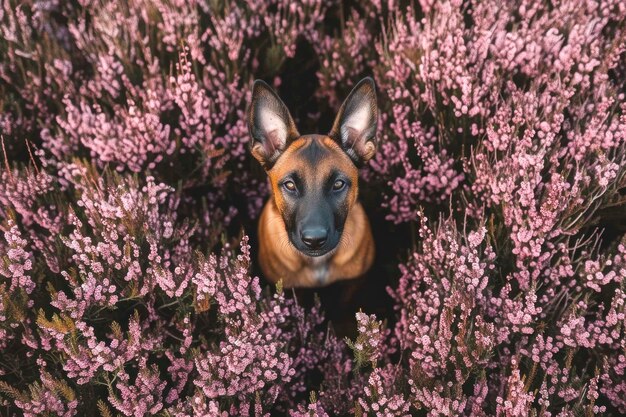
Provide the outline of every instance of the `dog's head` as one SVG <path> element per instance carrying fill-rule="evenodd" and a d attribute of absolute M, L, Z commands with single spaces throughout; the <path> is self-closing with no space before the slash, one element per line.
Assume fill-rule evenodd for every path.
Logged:
<path fill-rule="evenodd" d="M 313 257 L 321 256 L 335 249 L 340 241 L 346 219 L 358 196 L 358 167 L 374 156 L 376 149 L 377 104 L 374 81 L 370 78 L 365 78 L 355 87 L 342 105 L 328 135 L 300 135 L 286 106 L 267 84 L 259 80 L 254 83 L 252 99 L 248 112 L 248 123 L 252 138 L 251 153 L 262 165 L 268 174 L 272 190 L 272 197 L 282 217 L 291 243 L 303 254 Z"/>

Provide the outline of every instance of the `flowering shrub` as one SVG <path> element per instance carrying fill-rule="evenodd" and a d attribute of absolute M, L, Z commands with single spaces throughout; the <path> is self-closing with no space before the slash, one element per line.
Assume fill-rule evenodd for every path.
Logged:
<path fill-rule="evenodd" d="M 565 416 L 626 413 L 626 6 L 619 0 L 537 2 L 533 1 L 457 0 L 406 2 L 315 0 L 216 1 L 0 0 L 0 139 L 0 406 L 7 415 L 88 415 L 165 416 L 290 415 L 294 416 L 381 415 Z M 378 154 L 363 171 L 362 198 L 378 230 L 409 231 L 407 241 L 378 234 L 377 243 L 394 248 L 397 257 L 378 256 L 392 302 L 389 316 L 363 306 L 351 312 L 357 325 L 344 339 L 333 330 L 320 303 L 300 303 L 292 292 L 268 285 L 253 271 L 254 252 L 247 240 L 267 193 L 264 175 L 247 155 L 248 134 L 244 116 L 251 80 L 262 76 L 281 91 L 301 126 L 325 132 L 348 87 L 368 73 L 377 79 L 381 111 Z"/>

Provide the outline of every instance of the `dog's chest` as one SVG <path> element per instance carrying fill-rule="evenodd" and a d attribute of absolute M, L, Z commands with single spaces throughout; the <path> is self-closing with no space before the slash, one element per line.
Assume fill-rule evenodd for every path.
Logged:
<path fill-rule="evenodd" d="M 326 257 L 320 257 L 323 259 L 315 259 L 308 268 L 310 268 L 313 280 L 319 285 L 323 285 L 327 283 L 329 278 L 330 266 L 330 260 Z"/>

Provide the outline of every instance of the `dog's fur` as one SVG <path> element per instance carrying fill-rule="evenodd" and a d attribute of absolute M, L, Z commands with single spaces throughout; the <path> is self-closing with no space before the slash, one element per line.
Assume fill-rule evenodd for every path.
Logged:
<path fill-rule="evenodd" d="M 358 200 L 358 167 L 375 155 L 377 112 L 375 87 L 372 79 L 366 78 L 355 87 L 341 107 L 329 135 L 300 135 L 286 106 L 268 85 L 258 79 L 255 83 L 247 117 L 252 138 L 251 153 L 261 164 L 268 174 L 272 195 L 263 210 L 259 223 L 259 263 L 266 278 L 275 283 L 282 278 L 284 287 L 313 287 L 324 286 L 339 280 L 352 279 L 363 275 L 370 267 L 374 258 L 374 244 L 367 216 Z"/>

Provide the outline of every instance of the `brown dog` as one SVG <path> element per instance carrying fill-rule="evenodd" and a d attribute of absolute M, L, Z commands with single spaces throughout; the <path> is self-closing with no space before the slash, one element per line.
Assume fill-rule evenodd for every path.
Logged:
<path fill-rule="evenodd" d="M 266 278 L 275 283 L 282 278 L 284 287 L 313 287 L 324 286 L 336 281 L 359 277 L 369 269 L 374 259 L 374 244 L 367 216 L 358 200 L 358 168 L 376 153 L 377 108 L 375 86 L 372 78 L 364 78 L 352 91 L 341 107 L 329 135 L 300 135 L 286 106 L 267 84 L 259 80 L 254 83 L 252 99 L 248 112 L 249 131 L 252 137 L 251 154 L 260 162 L 268 174 L 272 193 L 264 208 L 259 222 L 260 266 Z"/>

